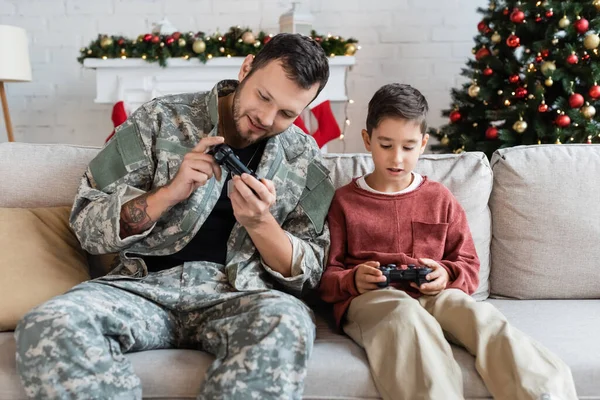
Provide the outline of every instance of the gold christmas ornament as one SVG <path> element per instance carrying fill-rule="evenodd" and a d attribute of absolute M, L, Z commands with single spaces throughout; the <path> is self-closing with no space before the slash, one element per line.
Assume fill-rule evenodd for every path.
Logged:
<path fill-rule="evenodd" d="M 475 84 L 473 84 L 468 88 L 468 92 L 469 96 L 474 98 L 478 96 L 480 92 L 480 87 Z"/>
<path fill-rule="evenodd" d="M 547 87 L 551 87 L 552 86 L 554 82 L 553 82 L 552 78 L 548 78 L 545 80 L 545 84 Z"/>
<path fill-rule="evenodd" d="M 503 93 L 503 91 L 502 90 L 498 90 L 497 94 L 500 95 L 504 94 Z"/>
<path fill-rule="evenodd" d="M 256 39 L 254 35 L 251 31 L 247 31 L 243 33 L 241 38 L 244 43 L 249 45 L 253 44 L 256 40 Z"/>
<path fill-rule="evenodd" d="M 219 50 L 222 54 L 223 53 L 225 52 L 225 48 L 224 47 L 220 47 Z"/>
<path fill-rule="evenodd" d="M 178 45 L 181 47 L 185 47 L 187 43 L 186 40 L 180 37 L 178 41 Z"/>
<path fill-rule="evenodd" d="M 584 47 L 589 50 L 592 50 L 597 48 L 600 44 L 600 37 L 596 34 L 592 33 L 585 36 L 583 43 L 584 43 Z"/>
<path fill-rule="evenodd" d="M 560 19 L 558 24 L 561 29 L 565 29 L 569 26 L 571 22 L 566 15 L 564 17 Z"/>
<path fill-rule="evenodd" d="M 202 40 L 195 40 L 192 46 L 192 50 L 197 54 L 199 54 L 203 53 L 206 49 L 206 43 Z"/>
<path fill-rule="evenodd" d="M 592 3 L 599 12 L 600 10 L 600 0 L 594 0 Z"/>
<path fill-rule="evenodd" d="M 508 106 L 512 105 L 511 104 L 510 100 L 506 99 L 504 103 L 504 105 L 508 107 Z"/>
<path fill-rule="evenodd" d="M 100 44 L 102 48 L 106 48 L 112 45 L 113 43 L 113 42 L 112 38 L 108 37 L 104 37 L 103 39 L 102 37 Z"/>
<path fill-rule="evenodd" d="M 440 143 L 444 146 L 448 146 L 450 142 L 449 137 L 448 139 L 447 135 L 444 135 L 440 141 Z"/>
<path fill-rule="evenodd" d="M 591 119 L 595 116 L 596 112 L 596 111 L 595 107 L 586 103 L 586 105 L 580 109 L 583 116 L 587 119 Z"/>
<path fill-rule="evenodd" d="M 357 46 L 353 43 L 347 43 L 345 46 L 345 55 L 349 56 L 353 56 L 356 52 L 357 50 Z"/>
<path fill-rule="evenodd" d="M 495 32 L 491 37 L 491 41 L 496 44 L 501 42 L 502 40 L 502 39 L 501 35 L 497 32 Z"/>
<path fill-rule="evenodd" d="M 556 66 L 554 62 L 550 61 L 545 61 L 541 66 L 541 71 L 544 76 L 549 77 L 553 74 L 556 69 Z"/>
<path fill-rule="evenodd" d="M 516 132 L 521 134 L 525 132 L 527 128 L 527 123 L 521 119 L 522 120 L 516 121 L 513 125 L 513 130 L 517 131 Z"/>

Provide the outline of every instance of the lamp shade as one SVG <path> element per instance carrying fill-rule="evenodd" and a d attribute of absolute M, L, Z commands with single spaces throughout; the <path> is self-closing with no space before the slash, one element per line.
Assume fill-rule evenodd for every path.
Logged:
<path fill-rule="evenodd" d="M 31 81 L 32 79 L 30 60 L 29 56 L 27 35 L 25 30 L 21 28 L 7 25 L 0 25 L 0 81 L 9 82 L 18 82 Z"/>

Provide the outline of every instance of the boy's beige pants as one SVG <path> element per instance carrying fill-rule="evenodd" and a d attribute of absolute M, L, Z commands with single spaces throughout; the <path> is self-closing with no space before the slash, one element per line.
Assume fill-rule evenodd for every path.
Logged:
<path fill-rule="evenodd" d="M 368 292 L 354 299 L 349 307 L 343 330 L 366 351 L 375 384 L 383 399 L 400 399 L 411 400 L 422 399 L 447 400 L 464 399 L 461 370 L 454 358 L 448 341 L 463 347 L 476 358 L 476 368 L 494 399 L 507 400 L 575 400 L 577 397 L 570 369 L 559 358 L 524 334 L 511 326 L 503 314 L 489 303 L 477 302 L 460 290 L 448 289 L 435 296 L 424 296 L 415 300 L 402 291 L 389 288 Z"/>

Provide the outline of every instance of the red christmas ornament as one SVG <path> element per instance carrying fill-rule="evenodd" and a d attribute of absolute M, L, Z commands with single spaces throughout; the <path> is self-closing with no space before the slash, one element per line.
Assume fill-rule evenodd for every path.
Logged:
<path fill-rule="evenodd" d="M 462 116 L 459 111 L 455 110 L 450 113 L 450 120 L 452 123 L 456 123 L 461 120 Z"/>
<path fill-rule="evenodd" d="M 540 22 L 543 20 L 541 16 L 539 15 L 537 15 L 535 19 L 535 21 L 539 23 Z"/>
<path fill-rule="evenodd" d="M 541 55 L 537 55 L 539 56 L 536 56 L 535 60 L 538 64 L 539 63 L 543 61 L 543 57 Z"/>
<path fill-rule="evenodd" d="M 320 36 L 316 36 L 314 39 L 317 43 L 321 43 L 322 42 L 322 38 Z"/>
<path fill-rule="evenodd" d="M 509 82 L 513 84 L 519 82 L 520 80 L 520 79 L 519 75 L 515 75 L 517 74 L 513 75 L 512 75 L 508 78 Z"/>
<path fill-rule="evenodd" d="M 587 61 L 590 59 L 590 56 L 586 51 L 582 57 L 582 60 Z"/>
<path fill-rule="evenodd" d="M 168 37 L 165 41 L 167 45 L 171 45 L 173 44 L 175 40 L 174 37 L 170 36 L 171 37 Z"/>
<path fill-rule="evenodd" d="M 540 113 L 544 113 L 547 112 L 549 107 L 548 106 L 546 103 L 542 103 L 538 106 L 538 110 Z"/>
<path fill-rule="evenodd" d="M 517 24 L 523 23 L 524 19 L 525 21 L 525 16 L 524 12 L 518 9 L 515 9 L 511 14 L 510 18 L 512 22 L 516 23 Z"/>
<path fill-rule="evenodd" d="M 589 22 L 588 20 L 584 18 L 579 18 L 574 24 L 574 26 L 577 32 L 581 34 L 582 34 L 588 31 L 589 27 Z"/>
<path fill-rule="evenodd" d="M 485 21 L 482 21 L 478 23 L 477 28 L 480 32 L 484 32 L 488 29 L 489 29 Z"/>
<path fill-rule="evenodd" d="M 589 95 L 594 99 L 596 99 L 600 97 L 600 86 L 596 85 L 593 85 L 589 90 Z"/>
<path fill-rule="evenodd" d="M 151 43 L 158 44 L 160 41 L 160 37 L 158 36 L 153 36 L 151 41 L 153 42 Z"/>
<path fill-rule="evenodd" d="M 526 97 L 528 93 L 527 89 L 523 88 L 524 87 L 520 87 L 515 90 L 515 96 L 518 98 L 522 98 Z"/>
<path fill-rule="evenodd" d="M 503 11 L 503 15 L 507 16 L 507 14 L 508 16 L 510 12 L 508 8 L 505 8 Z"/>
<path fill-rule="evenodd" d="M 273 37 L 266 35 L 268 36 L 265 36 L 263 40 L 263 44 L 267 44 L 272 38 Z"/>
<path fill-rule="evenodd" d="M 172 35 L 172 37 L 176 40 L 177 40 L 181 37 L 181 33 L 179 32 L 174 32 Z"/>
<path fill-rule="evenodd" d="M 545 14 L 547 18 L 551 18 L 554 14 L 552 9 L 549 10 L 545 12 L 547 13 Z"/>
<path fill-rule="evenodd" d="M 485 134 L 486 138 L 490 140 L 493 140 L 498 138 L 498 129 L 494 127 L 490 127 L 486 130 Z"/>
<path fill-rule="evenodd" d="M 545 49 L 540 52 L 542 53 L 540 53 L 543 58 L 547 58 L 549 55 L 550 54 L 549 50 Z"/>
<path fill-rule="evenodd" d="M 482 71 L 484 72 L 482 72 L 484 76 L 491 76 L 493 73 L 493 69 L 489 67 L 486 68 Z"/>
<path fill-rule="evenodd" d="M 479 61 L 484 58 L 490 55 L 491 54 L 489 50 L 487 48 L 483 47 L 477 51 L 475 55 L 477 61 Z"/>
<path fill-rule="evenodd" d="M 566 60 L 568 63 L 573 65 L 578 63 L 579 60 L 576 54 L 572 53 L 574 54 L 569 55 Z"/>
<path fill-rule="evenodd" d="M 123 46 L 125 44 L 125 40 L 123 39 L 119 39 L 117 42 L 117 43 L 119 46 Z"/>
<path fill-rule="evenodd" d="M 149 42 L 151 41 L 153 36 L 150 34 L 145 34 L 143 38 L 143 39 L 145 42 Z"/>
<path fill-rule="evenodd" d="M 555 121 L 558 126 L 564 128 L 570 125 L 571 121 L 569 116 L 564 114 L 559 116 L 558 116 Z"/>
<path fill-rule="evenodd" d="M 512 34 L 508 37 L 506 42 L 508 46 L 512 48 L 516 48 L 520 46 L 520 38 L 513 34 Z"/>
<path fill-rule="evenodd" d="M 583 106 L 584 102 L 584 98 L 581 94 L 575 93 L 569 97 L 569 104 L 571 108 L 579 108 Z"/>

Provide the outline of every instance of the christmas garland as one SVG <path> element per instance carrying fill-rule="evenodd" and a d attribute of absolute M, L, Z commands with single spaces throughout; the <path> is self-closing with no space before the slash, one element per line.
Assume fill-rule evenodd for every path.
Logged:
<path fill-rule="evenodd" d="M 102 34 L 87 47 L 81 49 L 78 60 L 82 65 L 86 58 L 99 58 L 103 59 L 116 58 L 140 58 L 150 62 L 158 62 L 162 67 L 166 67 L 168 58 L 198 59 L 204 63 L 208 60 L 215 57 L 244 57 L 251 54 L 255 54 L 274 36 L 261 31 L 256 36 L 249 28 L 231 27 L 228 32 L 224 34 L 216 33 L 209 35 L 203 32 L 175 33 L 168 35 L 153 33 L 148 33 L 140 35 L 134 40 L 121 36 L 110 36 Z M 344 39 L 338 36 L 326 35 L 319 35 L 313 30 L 310 36 L 321 45 L 326 54 L 333 57 L 343 55 L 349 56 L 354 55 L 359 48 L 357 40 L 352 38 Z"/>

